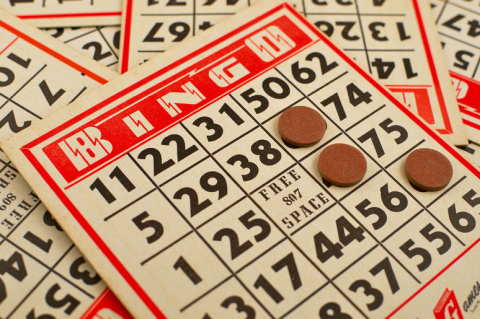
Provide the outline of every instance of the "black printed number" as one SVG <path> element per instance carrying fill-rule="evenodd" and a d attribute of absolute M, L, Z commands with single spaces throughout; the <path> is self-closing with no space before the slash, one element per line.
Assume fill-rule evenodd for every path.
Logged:
<path fill-rule="evenodd" d="M 306 67 L 300 67 L 298 61 L 293 63 L 291 67 L 292 75 L 296 81 L 302 84 L 308 84 L 313 82 L 316 78 L 316 73 L 312 70 Z M 339 63 L 335 62 L 328 63 L 324 55 L 317 52 L 313 52 L 308 55 L 305 59 L 307 61 L 313 61 L 313 59 L 318 59 L 322 75 L 326 74 L 337 67 Z"/>
<path fill-rule="evenodd" d="M 200 179 L 200 185 L 205 191 L 215 193 L 213 192 L 218 192 L 218 200 L 226 196 L 228 192 L 227 188 L 227 184 L 226 180 L 223 175 L 215 171 L 211 171 L 204 174 Z M 188 196 L 190 200 L 190 213 L 191 217 L 193 217 L 211 205 L 213 203 L 208 199 L 207 199 L 199 203 L 198 196 L 197 192 L 193 189 L 189 187 L 186 187 L 179 190 L 175 193 L 173 197 L 174 199 L 181 200 L 184 195 Z M 210 183 L 213 179 L 216 183 Z"/>
<path fill-rule="evenodd" d="M 86 270 L 81 271 L 79 267 L 85 264 L 86 264 L 86 259 L 85 261 L 84 257 L 78 257 L 72 264 L 70 268 L 70 273 L 73 278 L 77 279 L 81 279 L 85 284 L 90 285 L 94 285 L 100 282 L 101 278 L 95 273 L 93 275 L 90 271 Z"/>
<path fill-rule="evenodd" d="M 272 166 L 276 164 L 281 160 L 282 156 L 280 151 L 272 147 L 270 142 L 266 140 L 259 140 L 252 144 L 251 148 L 251 152 L 255 155 L 259 156 L 261 163 L 267 166 Z M 244 169 L 248 169 L 248 173 L 241 176 L 244 182 L 249 181 L 254 179 L 258 175 L 259 171 L 258 166 L 254 163 L 249 161 L 247 157 L 241 154 L 237 154 L 228 159 L 227 163 L 233 166 L 237 163 L 240 163 L 240 167 Z"/>
<path fill-rule="evenodd" d="M 215 123 L 211 118 L 206 116 L 202 116 L 194 121 L 192 125 L 199 127 L 203 124 L 205 124 L 205 128 L 209 131 L 214 131 L 206 137 L 209 142 L 214 142 L 223 136 L 223 127 L 220 125 Z M 244 123 L 244 120 L 225 102 L 222 107 L 218 110 L 220 114 L 225 114 L 238 126 Z"/>
<path fill-rule="evenodd" d="M 273 77 L 269 77 L 264 80 L 262 84 L 263 89 L 267 95 L 275 99 L 284 99 L 288 97 L 290 93 L 290 88 L 286 82 L 279 78 Z M 253 95 L 255 91 L 252 87 L 241 94 L 245 101 L 250 104 L 259 101 L 260 105 L 254 108 L 255 113 L 258 114 L 263 112 L 269 107 L 269 103 L 268 99 L 264 96 L 259 94 Z M 272 84 L 277 84 L 275 90 Z"/>
<path fill-rule="evenodd" d="M 370 283 L 367 280 L 361 279 L 352 283 L 349 288 L 351 291 L 356 292 L 361 288 L 363 288 L 363 293 L 368 297 L 373 297 L 373 301 L 367 304 L 367 308 L 371 311 L 378 309 L 383 303 L 384 298 L 382 292 L 377 289 L 372 287 Z M 377 276 L 380 272 L 384 272 L 390 287 L 392 294 L 395 294 L 400 288 L 388 256 L 378 264 L 371 269 L 370 272 L 373 276 Z"/>
<path fill-rule="evenodd" d="M 112 52 L 108 51 L 106 52 L 102 52 L 103 49 L 101 44 L 95 41 L 87 43 L 81 49 L 88 50 L 92 47 L 94 48 L 94 52 L 93 59 L 97 61 L 99 61 L 109 57 L 112 56 Z"/>
<path fill-rule="evenodd" d="M 133 191 L 136 187 L 134 185 L 117 165 L 109 176 L 111 180 L 112 179 L 117 179 L 120 184 L 129 192 Z M 99 178 L 98 178 L 91 184 L 90 189 L 93 190 L 97 190 L 107 202 L 109 204 L 117 200 L 116 198 Z"/>
<path fill-rule="evenodd" d="M 237 296 L 231 296 L 224 300 L 221 304 L 222 307 L 227 309 L 232 305 L 236 305 L 235 310 L 236 308 L 237 313 L 241 313 L 246 314 L 246 317 L 242 317 L 242 318 L 249 319 L 254 319 L 256 318 L 256 314 L 255 309 L 250 306 L 246 305 L 244 301 L 241 297 Z M 206 313 L 202 319 L 213 319 L 207 314 Z"/>
<path fill-rule="evenodd" d="M 372 102 L 371 95 L 368 91 L 366 92 L 361 91 L 354 83 L 350 83 L 352 84 L 347 85 L 346 89 L 348 94 L 349 101 L 352 106 L 355 107 L 363 103 L 368 104 Z M 329 105 L 333 104 L 338 115 L 340 121 L 346 120 L 347 116 L 341 99 L 338 93 L 336 93 L 322 101 L 321 104 L 325 107 L 329 106 Z"/>
<path fill-rule="evenodd" d="M 355 240 L 359 242 L 363 241 L 365 237 L 363 234 L 364 230 L 360 227 L 355 228 L 343 215 L 336 220 L 337 231 L 339 242 L 334 244 L 326 235 L 322 232 L 317 233 L 313 238 L 315 246 L 317 257 L 322 263 L 324 263 L 334 256 L 338 259 L 343 256 L 342 249 L 348 245 Z"/>
<path fill-rule="evenodd" d="M 302 283 L 298 269 L 295 260 L 293 253 L 289 253 L 289 254 L 276 263 L 271 267 L 277 273 L 284 268 L 287 268 L 293 290 L 295 291 L 302 287 Z M 277 304 L 284 300 L 284 297 L 276 289 L 263 275 L 259 275 L 259 276 L 253 286 L 257 289 L 262 289 L 268 294 L 270 298 L 274 300 Z"/>
<path fill-rule="evenodd" d="M 172 166 L 175 165 L 175 161 L 171 159 L 164 162 L 163 161 L 161 153 L 158 149 L 154 148 L 147 148 L 139 153 L 137 159 L 145 160 L 149 156 L 151 156 L 153 160 L 153 175 L 156 176 Z M 173 142 L 176 144 L 177 152 L 177 163 L 183 160 L 197 151 L 198 147 L 195 145 L 186 148 L 185 142 L 182 136 L 175 134 L 173 134 L 166 137 L 162 140 L 161 144 L 167 146 Z"/>
<path fill-rule="evenodd" d="M 155 242 L 162 237 L 164 230 L 164 229 L 161 223 L 157 221 L 152 219 L 147 219 L 151 216 L 145 210 L 144 212 L 133 218 L 132 221 L 137 227 L 140 231 L 142 231 L 146 229 L 151 229 L 150 234 L 152 229 L 153 230 L 152 234 L 146 238 L 149 245 L 150 244 Z"/>
<path fill-rule="evenodd" d="M 248 250 L 253 247 L 253 243 L 251 241 L 247 241 L 241 244 L 239 242 L 239 238 L 236 232 L 232 229 L 228 228 L 225 228 L 220 230 L 214 235 L 213 240 L 216 241 L 221 241 L 224 237 L 228 238 L 230 242 L 231 254 L 231 259 L 234 260 L 235 259 Z M 254 218 L 255 214 L 251 209 L 250 211 L 240 217 L 239 216 L 239 220 L 247 229 L 251 229 L 255 227 L 260 227 L 260 232 L 254 236 L 256 243 L 260 242 L 266 239 L 269 235 L 271 231 L 271 227 L 268 222 L 262 219 L 258 218 Z"/>
<path fill-rule="evenodd" d="M 341 307 L 337 303 L 331 302 L 326 304 L 320 309 L 319 314 L 320 319 L 351 319 L 353 318 L 349 315 L 341 311 Z"/>
<path fill-rule="evenodd" d="M 188 36 L 190 32 L 190 27 L 187 23 L 181 22 L 175 22 L 170 25 L 168 29 L 171 35 L 175 37 L 171 42 L 180 42 Z M 163 26 L 163 22 L 157 22 L 152 28 L 142 42 L 163 42 L 165 41 L 164 37 L 160 37 L 156 36 L 158 32 Z"/>
<path fill-rule="evenodd" d="M 399 125 L 390 125 L 394 122 L 389 118 L 385 119 L 387 120 L 382 121 L 379 125 L 383 130 L 389 134 L 398 133 L 396 138 L 394 140 L 397 145 L 404 143 L 408 138 L 408 131 L 403 127 Z M 367 132 L 358 138 L 358 139 L 362 144 L 368 140 L 371 140 L 373 144 L 377 157 L 380 158 L 384 156 L 385 152 L 375 128 L 373 128 Z"/>
<path fill-rule="evenodd" d="M 401 192 L 395 191 L 390 192 L 388 189 L 388 183 L 380 187 L 380 193 L 382 202 L 387 209 L 393 212 L 397 213 L 403 211 L 407 208 L 408 204 L 408 198 L 403 194 Z M 372 225 L 375 230 L 382 228 L 387 222 L 387 215 L 383 209 L 376 207 L 368 207 L 372 203 L 367 199 L 366 199 L 356 206 L 356 209 L 366 218 L 372 215 L 375 215 L 377 219 Z"/>

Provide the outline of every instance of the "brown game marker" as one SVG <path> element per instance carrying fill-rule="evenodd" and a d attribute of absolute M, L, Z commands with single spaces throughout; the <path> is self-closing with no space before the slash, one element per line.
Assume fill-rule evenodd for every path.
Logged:
<path fill-rule="evenodd" d="M 453 174 L 453 169 L 449 160 L 441 153 L 435 150 L 426 148 L 422 148 L 414 151 L 409 154 L 406 160 L 405 167 L 405 172 L 408 179 L 414 186 L 426 191 L 437 191 L 446 187 L 449 183 Z"/>
<path fill-rule="evenodd" d="M 317 144 L 323 137 L 326 130 L 326 123 L 322 116 L 316 110 L 303 106 L 294 106 L 284 111 L 279 118 L 279 133 L 286 142 L 293 145 L 301 147 L 307 147 Z"/>
<path fill-rule="evenodd" d="M 339 144 L 333 144 L 325 148 L 320 154 L 318 164 L 318 168 L 320 173 L 324 179 L 334 185 L 345 187 L 354 185 L 360 182 L 365 175 L 367 168 L 367 163 L 365 158 L 359 150 L 352 146 L 345 144 L 337 143 Z"/>

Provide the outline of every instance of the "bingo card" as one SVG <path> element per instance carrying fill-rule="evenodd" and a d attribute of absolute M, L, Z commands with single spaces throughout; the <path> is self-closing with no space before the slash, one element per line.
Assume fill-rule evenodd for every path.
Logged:
<path fill-rule="evenodd" d="M 297 9 L 329 37 L 361 66 L 389 88 L 395 96 L 452 143 L 456 145 L 464 145 L 468 144 L 459 110 L 448 74 L 448 71 L 428 1 L 424 0 L 390 1 L 356 0 L 358 1 L 342 0 L 334 1 L 304 0 L 294 5 Z M 248 5 L 246 0 L 236 2 L 187 0 L 183 1 L 141 1 L 125 0 L 124 5 L 123 30 L 121 56 L 121 74 L 133 68 L 163 51 L 199 32 L 204 24 L 212 25 Z"/>
<path fill-rule="evenodd" d="M 270 1 L 255 5 L 109 83 L 1 144 L 49 209 L 133 315 L 138 318 L 392 318 L 429 318 L 453 296 L 445 290 L 462 297 L 469 295 L 472 280 L 479 277 L 477 258 L 479 237 L 480 172 L 369 75 L 288 4 Z M 366 176 L 359 185 L 342 189 L 324 182 L 316 169 L 320 151 L 332 143 L 347 143 L 361 151 L 369 162 Z M 405 156 L 417 148 L 430 148 L 440 151 L 453 163 L 454 175 L 446 190 L 435 192 L 419 192 L 411 186 L 404 175 Z M 284 109 L 298 105 L 309 107 L 323 115 L 327 124 L 326 135 L 318 145 L 308 148 L 296 148 L 285 144 L 278 134 L 278 118 Z M 471 278 L 452 281 L 455 276 L 462 276 L 467 268 Z"/>
<path fill-rule="evenodd" d="M 0 0 L 0 7 L 38 27 L 67 27 L 86 26 L 109 25 L 119 25 L 121 18 L 121 0 Z"/>
<path fill-rule="evenodd" d="M 478 97 L 480 94 L 480 74 L 479 70 L 480 62 L 480 42 L 477 37 L 480 35 L 480 7 L 478 1 L 454 0 L 432 0 L 432 5 L 436 19 L 437 26 L 446 56 L 448 65 L 457 96 L 463 120 L 468 138 L 476 143 L 480 144 L 480 108 L 478 104 Z"/>
<path fill-rule="evenodd" d="M 0 318 L 80 318 L 89 319 L 109 318 L 114 319 L 131 317 L 96 273 L 48 211 L 5 154 L 0 151 Z M 33 27 L 0 10 L 0 138 L 4 139 L 23 130 L 54 111 L 116 77 L 116 73 L 91 60 Z"/>
<path fill-rule="evenodd" d="M 90 57 L 115 71 L 118 71 L 118 61 L 120 37 L 120 26 L 98 26 L 96 27 L 86 27 L 82 28 L 78 27 L 70 28 L 53 28 L 45 29 L 45 31 L 54 37 Z"/>

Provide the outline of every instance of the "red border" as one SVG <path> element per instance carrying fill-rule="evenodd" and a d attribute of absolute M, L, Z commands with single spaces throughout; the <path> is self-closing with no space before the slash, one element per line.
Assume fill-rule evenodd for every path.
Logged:
<path fill-rule="evenodd" d="M 123 33 L 123 45 L 121 54 L 121 59 L 120 74 L 125 74 L 128 70 L 129 57 L 130 43 L 131 28 L 132 12 L 133 0 L 125 0 L 126 2 L 125 13 L 125 17 Z"/>
<path fill-rule="evenodd" d="M 109 81 L 105 79 L 78 64 L 55 51 L 34 39 L 13 27 L 4 22 L 5 21 L 0 20 L 0 26 L 12 33 L 21 38 L 25 41 L 57 59 L 58 60 L 64 63 L 82 73 L 101 84 L 105 84 Z"/>
<path fill-rule="evenodd" d="M 445 101 L 441 87 L 440 82 L 435 65 L 428 38 L 425 28 L 419 5 L 418 4 L 418 0 L 412 0 L 416 15 L 418 24 L 422 39 L 424 45 L 425 53 L 427 57 L 431 75 L 433 80 L 436 93 L 445 127 L 445 130 L 439 130 L 442 134 L 446 131 L 451 134 L 454 134 Z"/>
<path fill-rule="evenodd" d="M 422 121 L 407 109 L 404 105 L 397 101 L 389 91 L 378 83 L 366 72 L 357 65 L 350 59 L 338 48 L 333 45 L 328 38 L 327 38 L 289 5 L 285 3 L 280 5 L 251 21 L 172 64 L 116 94 L 110 98 L 68 121 L 59 127 L 45 134 L 21 148 L 23 154 L 42 177 L 63 203 L 80 225 L 137 294 L 149 309 L 159 318 L 166 318 L 163 314 L 108 247 L 81 214 L 32 153 L 30 149 L 41 143 L 74 123 L 98 110 L 100 108 L 128 93 L 153 79 L 159 74 L 164 73 L 180 65 L 185 61 L 216 45 L 225 39 L 232 36 L 267 16 L 272 14 L 282 9 L 288 10 L 301 21 L 337 54 L 372 85 L 386 97 L 400 110 L 463 165 L 473 174 L 480 179 L 480 172 L 457 152 L 437 134 Z M 440 275 L 474 246 L 480 241 L 479 239 L 462 253 L 456 259 L 416 292 L 391 314 L 386 318 L 389 318 L 423 290 Z"/>
<path fill-rule="evenodd" d="M 121 11 L 117 12 L 104 12 L 82 13 L 77 13 L 55 14 L 50 14 L 28 15 L 18 15 L 17 17 L 21 18 L 22 19 L 50 19 L 73 18 L 79 18 L 98 17 L 102 17 L 119 16 L 123 15 Z"/>

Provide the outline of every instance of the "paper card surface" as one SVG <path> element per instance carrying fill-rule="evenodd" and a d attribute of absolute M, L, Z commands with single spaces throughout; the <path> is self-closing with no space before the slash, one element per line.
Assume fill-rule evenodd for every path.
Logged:
<path fill-rule="evenodd" d="M 478 97 L 480 94 L 480 74 L 479 70 L 480 62 L 480 44 L 478 37 L 480 34 L 480 8 L 477 2 L 472 2 L 457 0 L 450 0 L 448 1 L 438 0 L 431 1 L 436 20 L 437 27 L 439 32 L 454 86 L 457 94 L 457 98 L 468 138 L 476 143 L 480 143 L 480 108 L 478 102 Z"/>
<path fill-rule="evenodd" d="M 468 143 L 455 97 L 448 75 L 448 71 L 428 1 L 424 0 L 386 1 L 361 0 L 357 1 L 326 1 L 310 0 L 296 4 L 295 7 L 365 69 L 394 92 L 395 96 L 452 143 L 456 145 L 464 145 Z M 205 29 L 203 26 L 210 26 L 249 5 L 246 0 L 229 2 L 219 1 L 140 1 L 124 0 L 123 33 L 121 56 L 121 74 L 131 69 Z"/>
<path fill-rule="evenodd" d="M 45 31 L 55 38 L 64 43 L 115 71 L 118 71 L 118 62 L 120 35 L 120 26 L 96 26 L 98 27 L 53 28 L 45 29 Z"/>
<path fill-rule="evenodd" d="M 468 249 L 478 243 L 479 171 L 349 58 L 289 5 L 270 1 L 256 5 L 115 80 L 1 144 L 53 214 L 134 316 L 140 318 L 315 318 L 341 314 L 347 318 L 386 318 L 402 309 L 415 314 L 408 302 L 421 290 L 431 291 L 429 286 Z M 319 152 L 334 143 L 348 143 L 361 151 L 369 165 L 364 179 L 357 187 L 341 188 L 324 183 L 317 169 Z M 443 153 L 453 165 L 454 175 L 446 190 L 436 192 L 419 192 L 410 185 L 404 174 L 405 157 L 417 148 L 433 148 Z M 296 104 L 310 107 L 322 114 L 327 123 L 327 133 L 319 144 L 309 148 L 295 148 L 284 144 L 277 131 L 280 112 Z M 468 273 L 477 273 L 477 264 L 472 264 Z"/>
<path fill-rule="evenodd" d="M 0 317 L 5 318 L 132 318 L 84 258 L 4 153 L 0 153 Z M 25 22 L 0 11 L 0 139 L 5 139 L 72 101 L 116 77 L 116 73 L 79 53 Z"/>
<path fill-rule="evenodd" d="M 38 27 L 69 27 L 86 26 L 109 25 L 119 25 L 121 20 L 121 0 L 25 0 L 0 0 L 0 7 Z"/>
<path fill-rule="evenodd" d="M 467 158 L 468 158 L 478 166 L 480 167 L 480 145 L 473 143 L 471 143 L 466 146 L 460 148 L 465 152 Z"/>

